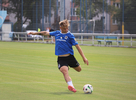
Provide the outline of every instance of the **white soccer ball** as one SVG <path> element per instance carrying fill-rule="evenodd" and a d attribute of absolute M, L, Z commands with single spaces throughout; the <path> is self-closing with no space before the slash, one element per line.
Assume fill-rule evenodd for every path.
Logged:
<path fill-rule="evenodd" d="M 87 84 L 83 86 L 83 90 L 85 94 L 91 94 L 93 92 L 93 88 L 92 85 L 88 84 Z"/>

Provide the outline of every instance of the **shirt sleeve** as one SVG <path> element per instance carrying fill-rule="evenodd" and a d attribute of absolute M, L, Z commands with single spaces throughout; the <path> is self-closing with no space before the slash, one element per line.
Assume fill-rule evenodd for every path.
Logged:
<path fill-rule="evenodd" d="M 77 45 L 78 43 L 76 40 L 76 39 L 72 33 L 71 35 L 71 41 L 72 45 Z"/>
<path fill-rule="evenodd" d="M 51 36 L 55 36 L 58 32 L 59 31 L 53 31 L 49 33 Z"/>

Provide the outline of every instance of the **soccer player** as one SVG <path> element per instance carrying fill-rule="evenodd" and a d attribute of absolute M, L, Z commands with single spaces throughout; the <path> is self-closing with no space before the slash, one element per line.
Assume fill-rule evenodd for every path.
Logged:
<path fill-rule="evenodd" d="M 58 68 L 63 75 L 68 85 L 68 89 L 73 92 L 74 92 L 75 94 L 76 90 L 72 82 L 71 76 L 70 78 L 68 71 L 69 69 L 68 65 L 69 66 L 74 69 L 78 72 L 82 71 L 81 70 L 81 66 L 80 65 L 74 56 L 74 52 L 72 46 L 75 46 L 82 58 L 84 62 L 84 63 L 88 65 L 89 63 L 82 50 L 75 38 L 73 34 L 69 31 L 68 32 L 69 23 L 67 19 L 65 20 L 64 20 L 60 22 L 59 23 L 60 27 L 60 31 L 46 32 L 48 31 L 34 32 L 36 33 L 32 32 L 31 32 L 27 34 L 38 35 L 43 35 L 47 36 L 48 35 L 55 36 L 55 55 L 59 56 L 58 57 L 58 61 L 57 59 L 58 64 Z"/>

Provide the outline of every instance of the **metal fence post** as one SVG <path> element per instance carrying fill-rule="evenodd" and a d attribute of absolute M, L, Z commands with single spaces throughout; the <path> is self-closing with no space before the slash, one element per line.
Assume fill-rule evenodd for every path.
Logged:
<path fill-rule="evenodd" d="M 94 35 L 92 35 L 92 44 L 94 47 Z M 92 34 L 94 34 L 93 32 Z"/>
<path fill-rule="evenodd" d="M 49 27 L 51 27 L 51 0 L 49 0 Z"/>
<path fill-rule="evenodd" d="M 81 12 L 82 4 L 82 0 L 80 0 L 80 34 L 82 30 L 81 27 Z"/>
<path fill-rule="evenodd" d="M 121 2 L 123 2 L 122 7 L 122 45 L 124 45 L 124 0 Z"/>
<path fill-rule="evenodd" d="M 36 0 L 36 30 L 38 30 L 37 24 L 38 20 L 38 1 Z"/>
<path fill-rule="evenodd" d="M 65 18 L 65 0 L 64 1 L 64 20 Z"/>
<path fill-rule="evenodd" d="M 118 45 L 119 37 L 120 36 L 117 36 L 117 47 L 119 44 Z"/>
<path fill-rule="evenodd" d="M 87 7 L 87 0 L 86 1 L 86 20 L 87 30 L 86 28 L 87 32 L 88 34 L 88 18 Z"/>
<path fill-rule="evenodd" d="M 81 35 L 81 44 L 83 44 L 83 35 Z"/>
<path fill-rule="evenodd" d="M 20 26 L 22 26 L 21 30 L 23 33 L 23 0 L 22 1 L 21 7 L 22 5 L 21 10 L 22 8 L 21 12 L 22 20 L 22 25 Z"/>
<path fill-rule="evenodd" d="M 131 48 L 132 46 L 132 41 L 133 43 L 132 39 L 132 35 L 131 38 Z"/>
<path fill-rule="evenodd" d="M 56 0 L 56 22 L 58 22 L 58 0 Z"/>
<path fill-rule="evenodd" d="M 27 42 L 27 33 L 25 36 Z"/>
<path fill-rule="evenodd" d="M 18 42 L 19 40 L 19 33 L 18 35 Z"/>
<path fill-rule="evenodd" d="M 72 19 L 73 11 L 73 0 L 71 0 L 71 33 L 72 31 L 72 27 L 73 27 L 72 23 Z"/>
<path fill-rule="evenodd" d="M 61 12 L 60 17 L 60 21 L 64 20 L 64 0 L 61 0 L 60 3 L 60 8 Z M 52 0 L 50 0 L 50 1 L 51 1 Z"/>
<path fill-rule="evenodd" d="M 106 39 L 104 34 L 104 45 L 106 45 Z"/>
<path fill-rule="evenodd" d="M 103 14 L 102 21 L 103 19 L 102 28 L 104 34 L 104 0 L 103 1 Z"/>
<path fill-rule="evenodd" d="M 43 43 L 44 41 L 45 35 L 44 37 L 43 35 Z"/>
<path fill-rule="evenodd" d="M 42 32 L 44 29 L 44 0 L 42 0 Z"/>

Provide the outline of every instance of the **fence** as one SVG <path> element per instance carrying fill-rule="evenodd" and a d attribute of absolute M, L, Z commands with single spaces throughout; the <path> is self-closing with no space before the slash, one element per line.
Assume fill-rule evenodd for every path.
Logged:
<path fill-rule="evenodd" d="M 95 33 L 73 33 L 76 38 L 76 39 L 80 45 L 98 46 L 102 46 L 119 47 L 136 47 L 136 34 L 123 34 L 125 35 L 119 34 L 111 34 Z M 5 37 L 10 38 L 10 41 L 19 42 L 28 42 L 45 43 L 55 43 L 55 41 L 54 37 L 49 37 L 45 36 L 35 35 L 28 36 L 26 32 L 11 32 L 10 34 L 5 32 L 3 34 L 1 31 L 0 36 L 1 37 L 0 40 L 3 41 L 8 41 L 3 39 L 3 36 L 7 36 Z M 8 35 L 3 35 L 6 34 Z"/>
<path fill-rule="evenodd" d="M 0 0 L 0 10 L 6 10 L 8 13 L 5 22 L 8 22 L 13 23 L 13 27 L 12 31 L 17 32 L 24 32 L 27 30 L 38 30 L 39 27 L 42 31 L 49 27 L 54 29 L 55 30 L 59 29 L 59 24 L 60 18 L 63 14 L 64 18 L 62 19 L 67 19 L 69 20 L 71 25 L 69 30 L 73 33 L 109 33 L 116 32 L 118 29 L 122 34 L 122 25 L 124 25 L 124 29 L 130 34 L 136 34 L 136 28 L 133 26 L 136 26 L 135 7 L 136 6 L 132 4 L 135 4 L 136 0 Z M 114 14 L 118 14 L 115 17 Z M 133 10 L 134 8 L 134 11 L 130 11 Z M 133 7 L 133 9 L 130 8 Z M 62 11 L 63 8 L 63 13 Z M 115 11 L 118 10 L 117 12 Z M 94 24 L 95 21 L 95 26 Z"/>

